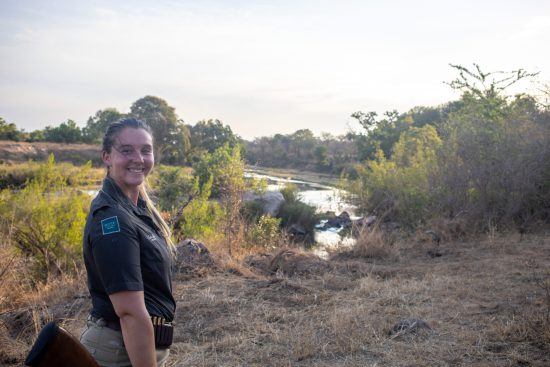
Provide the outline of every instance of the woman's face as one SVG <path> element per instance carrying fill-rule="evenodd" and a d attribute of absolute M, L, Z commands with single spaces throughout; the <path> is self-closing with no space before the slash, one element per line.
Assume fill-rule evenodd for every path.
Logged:
<path fill-rule="evenodd" d="M 110 152 L 103 152 L 103 161 L 109 168 L 109 175 L 125 193 L 135 192 L 151 170 L 154 164 L 153 144 L 151 135 L 145 129 L 124 128 L 115 138 Z"/>

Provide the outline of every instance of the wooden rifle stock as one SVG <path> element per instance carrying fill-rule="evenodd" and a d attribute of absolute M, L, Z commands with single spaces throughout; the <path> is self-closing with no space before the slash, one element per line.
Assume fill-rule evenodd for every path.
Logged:
<path fill-rule="evenodd" d="M 25 361 L 25 366 L 36 367 L 100 367 L 94 359 L 85 347 L 73 336 L 65 330 L 54 323 L 56 322 L 49 322 L 41 331 Z"/>

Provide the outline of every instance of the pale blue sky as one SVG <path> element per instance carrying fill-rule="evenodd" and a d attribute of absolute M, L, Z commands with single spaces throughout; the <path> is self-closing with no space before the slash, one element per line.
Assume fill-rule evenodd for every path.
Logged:
<path fill-rule="evenodd" d="M 442 83 L 454 78 L 449 63 L 469 65 L 475 61 L 487 70 L 508 70 L 520 68 L 541 72 L 539 79 L 548 83 L 550 75 L 550 1 L 179 1 L 22 1 L 0 0 L 0 116 L 28 130 L 58 124 L 70 118 L 83 126 L 88 117 L 101 108 L 114 107 L 125 113 L 134 101 L 145 95 L 155 95 L 165 99 L 187 123 L 209 118 L 217 118 L 230 125 L 234 132 L 246 138 L 277 133 L 289 133 L 301 128 L 338 134 L 346 132 L 352 121 L 349 114 L 358 110 L 382 112 L 393 109 L 403 112 L 417 105 L 434 105 L 457 98 L 458 94 Z"/>

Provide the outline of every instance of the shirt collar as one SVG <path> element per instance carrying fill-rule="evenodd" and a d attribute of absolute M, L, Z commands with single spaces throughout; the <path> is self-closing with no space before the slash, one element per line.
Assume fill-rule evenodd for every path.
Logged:
<path fill-rule="evenodd" d="M 126 207 L 130 209 L 137 215 L 148 215 L 145 201 L 141 198 L 141 194 L 138 198 L 137 206 L 132 203 L 131 201 L 123 192 L 113 179 L 107 176 L 104 180 L 102 190 L 111 198 L 115 201 L 126 206 Z"/>

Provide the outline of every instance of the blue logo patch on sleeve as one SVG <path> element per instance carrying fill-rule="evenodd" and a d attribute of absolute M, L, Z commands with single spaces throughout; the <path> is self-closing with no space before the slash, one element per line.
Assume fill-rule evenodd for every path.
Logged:
<path fill-rule="evenodd" d="M 120 232 L 120 228 L 117 216 L 113 216 L 115 217 L 110 217 L 102 220 L 101 222 L 103 235 L 105 235 Z"/>

